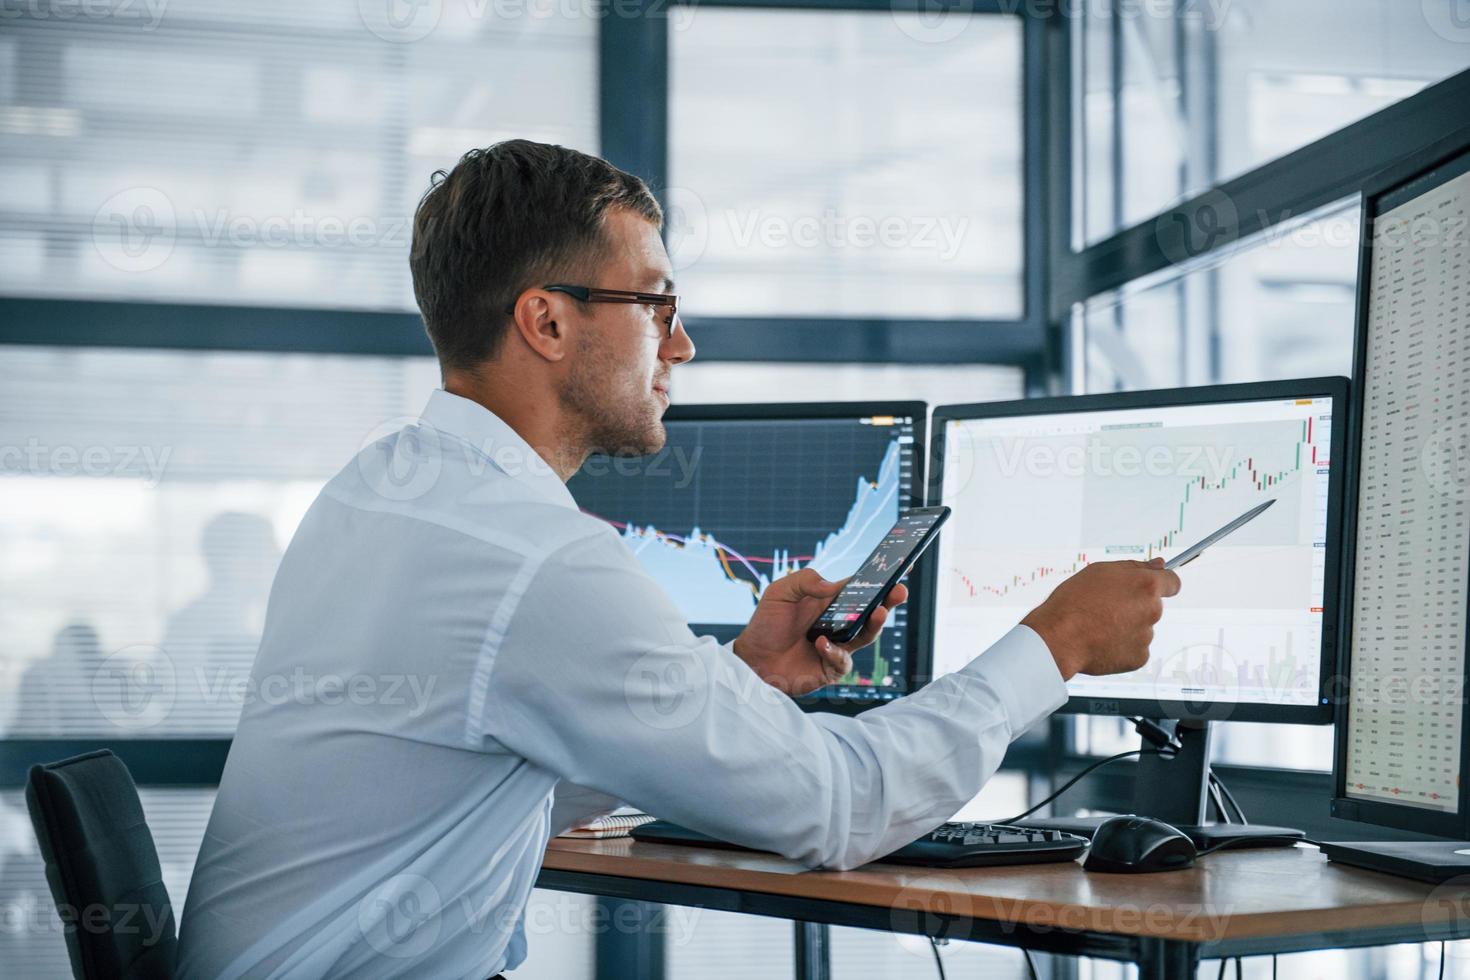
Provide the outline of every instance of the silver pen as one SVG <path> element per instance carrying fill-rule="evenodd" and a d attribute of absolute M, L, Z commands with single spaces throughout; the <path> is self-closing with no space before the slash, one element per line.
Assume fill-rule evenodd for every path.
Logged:
<path fill-rule="evenodd" d="M 1275 497 L 1253 508 L 1165 562 L 1165 569 L 1176 569 L 1195 559 L 1209 547 L 1237 530 L 1261 514 L 1275 502 Z"/>

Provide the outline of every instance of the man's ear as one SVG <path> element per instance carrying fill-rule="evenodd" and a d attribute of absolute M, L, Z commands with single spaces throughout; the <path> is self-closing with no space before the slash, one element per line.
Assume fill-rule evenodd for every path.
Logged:
<path fill-rule="evenodd" d="M 541 290 L 527 290 L 520 295 L 513 309 L 513 328 L 531 350 L 548 361 L 561 361 L 566 355 L 569 341 L 568 324 L 558 316 L 566 311 L 565 304 L 561 302 L 561 298 Z"/>

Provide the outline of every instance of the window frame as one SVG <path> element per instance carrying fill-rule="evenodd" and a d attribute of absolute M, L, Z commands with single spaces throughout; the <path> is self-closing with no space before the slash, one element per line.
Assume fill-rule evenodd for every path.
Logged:
<path fill-rule="evenodd" d="M 1168 270 L 1204 262 L 1214 280 L 1214 262 L 1253 237 L 1347 199 L 1358 199 L 1375 174 L 1435 144 L 1463 125 L 1463 106 L 1470 103 L 1470 68 L 1449 76 L 1404 99 L 1299 148 L 1189 196 L 1174 205 L 1089 244 L 1075 232 L 1081 205 L 1075 152 L 1083 138 L 1072 78 L 1080 75 L 1083 56 L 1069 21 L 1054 16 L 1048 24 L 1046 50 L 1050 73 L 1044 142 L 1047 149 L 1045 202 L 1048 282 L 1046 379 L 1052 390 L 1076 394 L 1085 369 L 1085 337 L 1071 328 L 1074 307 Z M 1330 775 L 1313 769 L 1232 765 L 1219 767 L 1247 785 L 1278 787 L 1284 779 L 1315 788 L 1330 787 Z M 1194 250 L 1184 235 L 1205 209 L 1217 207 L 1222 194 L 1233 204 L 1239 221 L 1208 248 Z M 1303 825 L 1302 797 L 1261 793 L 1251 818 L 1268 823 Z M 1048 724 L 1058 762 L 1074 768 L 1097 757 L 1074 752 L 1076 717 L 1054 715 Z M 1186 94 L 1185 98 L 1211 100 L 1212 72 L 1207 68 L 1180 76 L 1205 90 Z M 1371 825 L 1336 822 L 1331 829 L 1365 838 L 1395 839 Z M 1098 790 L 1111 809 L 1131 805 L 1115 788 Z M 1122 68 L 1115 55 L 1110 69 L 1112 91 L 1119 92 Z M 1211 309 L 1206 320 L 1211 341 L 1223 327 Z M 1113 113 L 1113 154 L 1121 147 L 1119 113 Z M 1060 767 L 1050 777 L 1054 787 L 1067 776 Z M 1119 207 L 1116 166 L 1113 208 Z M 1328 825 L 1312 819 L 1309 825 L 1325 830 Z M 1208 139 L 1199 151 L 1214 153 Z M 1211 359 L 1218 358 L 1218 344 L 1212 343 Z M 1088 804 L 1082 796 L 1067 806 Z"/>
<path fill-rule="evenodd" d="M 705 360 L 933 364 L 982 363 L 1020 366 L 1027 371 L 1028 389 L 1043 385 L 1046 366 L 1043 112 L 1051 80 L 1043 68 L 1042 39 L 1046 23 L 1012 0 L 975 0 L 961 8 L 967 15 L 1022 17 L 1022 316 L 1010 319 L 916 319 L 833 317 L 733 317 L 689 315 L 684 319 Z M 31 343 L 94 346 L 393 355 L 432 354 L 417 313 L 342 311 L 285 307 L 38 298 L 0 296 L 0 344 Z M 642 177 L 660 198 L 669 184 L 669 8 L 675 4 L 758 10 L 793 9 L 834 12 L 935 12 L 926 0 L 629 0 L 609 10 L 598 25 L 598 124 L 601 154 L 612 163 Z"/>

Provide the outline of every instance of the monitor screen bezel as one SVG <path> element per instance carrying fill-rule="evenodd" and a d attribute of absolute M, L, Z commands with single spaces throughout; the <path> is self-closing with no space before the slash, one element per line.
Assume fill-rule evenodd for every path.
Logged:
<path fill-rule="evenodd" d="M 1321 691 L 1316 705 L 1277 705 L 1255 702 L 1221 703 L 1189 716 L 1194 720 L 1226 720 L 1321 725 L 1333 722 L 1330 687 L 1337 663 L 1340 580 L 1330 571 L 1338 567 L 1341 491 L 1344 468 L 1334 461 L 1340 460 L 1345 438 L 1340 419 L 1347 409 L 1348 379 L 1341 377 L 1323 377 L 1307 379 L 1056 397 L 936 407 L 933 414 L 928 499 L 934 503 L 949 503 L 942 498 L 946 426 L 952 421 L 1149 408 L 1157 408 L 1328 396 L 1332 400 L 1333 424 L 1329 445 L 1330 459 L 1326 542 L 1323 623 L 1319 670 Z M 1059 711 L 1066 713 L 1171 719 L 1180 717 L 1178 705 L 1157 699 L 1107 698 L 1072 696 Z M 934 633 L 938 617 L 938 590 L 930 587 L 925 622 L 928 632 L 924 638 L 925 661 L 920 665 L 926 678 L 932 673 Z"/>
<path fill-rule="evenodd" d="M 663 422 L 694 421 L 767 421 L 856 418 L 890 415 L 911 417 L 914 421 L 914 484 L 908 507 L 924 506 L 923 495 L 926 487 L 927 443 L 929 404 L 920 400 L 898 401 L 753 403 L 675 403 L 664 413 Z M 908 633 L 905 646 L 905 691 L 894 698 L 855 699 L 841 694 L 816 692 L 793 699 L 803 710 L 852 715 L 892 702 L 915 690 L 920 676 L 916 669 L 921 639 L 928 630 L 922 620 L 923 602 L 919 601 L 926 593 L 935 549 L 930 548 L 905 580 L 912 596 L 908 604 Z"/>
<path fill-rule="evenodd" d="M 1379 215 L 1470 169 L 1470 126 L 1375 176 L 1364 184 L 1360 222 L 1360 241 L 1355 316 L 1353 376 L 1356 380 L 1347 417 L 1348 451 L 1343 503 L 1343 535 L 1341 639 L 1341 689 L 1336 699 L 1332 813 L 1333 817 L 1450 838 L 1470 839 L 1470 787 L 1462 777 L 1456 813 L 1446 813 L 1408 804 L 1363 799 L 1347 796 L 1347 729 L 1351 695 L 1352 597 L 1354 593 L 1356 521 L 1359 486 L 1359 454 L 1364 398 L 1361 381 L 1365 377 L 1374 223 Z M 1460 767 L 1463 775 L 1470 760 L 1470 709 L 1462 710 Z M 1470 661 L 1462 665 L 1462 683 L 1470 680 Z"/>

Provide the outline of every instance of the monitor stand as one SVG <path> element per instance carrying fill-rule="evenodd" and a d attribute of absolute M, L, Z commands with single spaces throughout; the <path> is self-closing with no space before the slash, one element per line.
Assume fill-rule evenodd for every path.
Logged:
<path fill-rule="evenodd" d="M 1145 751 L 1135 766 L 1134 813 L 1164 821 L 1189 835 L 1199 849 L 1203 849 L 1230 842 L 1232 847 L 1290 846 L 1305 835 L 1301 830 L 1256 824 L 1206 823 L 1209 782 L 1209 755 L 1210 733 L 1208 721 L 1180 721 L 1174 727 L 1175 736 L 1182 748 L 1170 756 L 1157 754 L 1153 745 L 1145 739 L 1143 747 Z M 1023 826 L 1065 831 L 1090 837 L 1107 817 L 1079 817 L 1075 818 L 1029 818 L 1019 822 Z"/>

